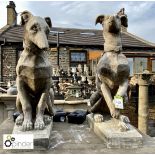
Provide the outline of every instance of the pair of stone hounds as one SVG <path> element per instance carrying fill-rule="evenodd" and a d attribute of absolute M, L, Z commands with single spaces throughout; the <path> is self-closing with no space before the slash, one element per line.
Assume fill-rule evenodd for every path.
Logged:
<path fill-rule="evenodd" d="M 44 19 L 37 16 L 33 16 L 29 11 L 25 11 L 21 13 L 21 23 L 24 27 L 24 38 L 23 43 L 24 49 L 21 55 L 16 68 L 17 78 L 17 87 L 18 93 L 16 103 L 17 108 L 20 114 L 16 120 L 16 125 L 21 125 L 24 131 L 35 129 L 36 130 L 41 130 L 45 128 L 45 125 L 51 121 L 51 117 L 44 115 L 46 113 L 51 116 L 54 114 L 53 110 L 54 96 L 52 88 L 51 90 L 52 83 L 52 79 L 51 66 L 48 60 L 46 53 L 49 47 L 48 42 L 48 35 L 52 26 L 50 18 L 48 17 Z M 97 66 L 96 79 L 97 91 L 91 96 L 90 101 L 92 107 L 91 112 L 97 114 L 93 116 L 96 121 L 100 122 L 104 120 L 103 115 L 106 106 L 109 111 L 112 117 L 117 119 L 120 118 L 124 122 L 128 123 L 129 121 L 127 117 L 121 116 L 119 110 L 114 107 L 113 101 L 114 95 L 125 97 L 128 85 L 129 68 L 127 59 L 121 52 L 122 48 L 121 37 L 120 30 L 121 32 L 121 25 L 127 27 L 127 16 L 123 12 L 125 11 L 121 10 L 117 15 L 112 16 L 104 15 L 98 16 L 96 20 L 96 24 L 99 23 L 104 26 L 103 32 L 104 40 L 105 40 L 104 47 L 105 54 L 101 58 Z M 127 128 L 126 124 L 123 124 L 124 128 L 128 129 Z"/>

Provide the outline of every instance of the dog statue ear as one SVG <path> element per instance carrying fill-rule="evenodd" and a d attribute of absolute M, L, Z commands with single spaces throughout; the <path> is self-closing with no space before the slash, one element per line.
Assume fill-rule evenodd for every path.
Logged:
<path fill-rule="evenodd" d="M 123 27 L 128 27 L 128 20 L 127 15 L 123 15 L 121 16 L 120 17 L 121 21 L 121 25 L 125 26 Z"/>
<path fill-rule="evenodd" d="M 128 19 L 126 14 L 125 13 L 125 8 L 124 8 L 120 9 L 120 11 L 116 14 L 120 17 L 121 21 L 121 25 L 125 26 L 123 27 L 128 27 Z"/>
<path fill-rule="evenodd" d="M 95 25 L 99 23 L 102 24 L 102 23 L 104 19 L 104 15 L 99 15 L 96 19 Z"/>
<path fill-rule="evenodd" d="M 34 16 L 28 11 L 23 11 L 21 14 L 21 20 L 20 24 L 23 25 L 25 25 L 27 23 L 31 16 Z"/>
<path fill-rule="evenodd" d="M 45 20 L 49 27 L 52 28 L 52 23 L 50 17 L 45 17 Z"/>

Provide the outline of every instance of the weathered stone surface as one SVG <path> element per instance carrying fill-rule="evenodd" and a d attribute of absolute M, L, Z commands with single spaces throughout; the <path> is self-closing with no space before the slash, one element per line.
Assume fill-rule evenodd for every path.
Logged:
<path fill-rule="evenodd" d="M 87 115 L 87 120 L 91 129 L 93 129 L 96 135 L 100 138 L 106 142 L 107 148 L 135 148 L 142 147 L 143 142 L 143 138 L 141 134 L 131 125 L 129 123 L 130 128 L 131 129 L 125 132 L 121 132 L 118 127 L 118 123 L 120 122 L 116 119 L 111 119 L 107 116 L 104 121 L 105 122 L 98 123 L 94 122 L 92 114 L 88 114 L 90 115 Z"/>
<path fill-rule="evenodd" d="M 36 130 L 26 131 L 22 131 L 22 126 L 18 126 L 15 124 L 12 134 L 33 134 L 34 136 L 34 148 L 39 148 L 37 149 L 41 148 L 40 149 L 44 148 L 48 148 L 49 147 L 50 137 L 53 125 L 53 121 L 51 121 L 51 123 L 46 126 L 44 130 Z"/>
<path fill-rule="evenodd" d="M 149 105 L 149 97 L 148 92 L 150 81 L 150 79 L 153 74 L 149 73 L 149 71 L 145 70 L 142 74 L 138 74 L 138 80 L 139 88 L 138 105 L 138 128 L 142 133 L 147 134 L 148 134 L 148 121 L 149 113 L 148 109 Z"/>
<path fill-rule="evenodd" d="M 118 108 L 122 109 L 124 103 L 128 102 L 127 100 L 128 78 L 130 73 L 130 69 L 128 61 L 124 54 L 121 53 L 122 49 L 121 26 L 122 25 L 126 27 L 128 26 L 127 14 L 124 14 L 124 9 L 122 9 L 115 15 L 102 15 L 98 16 L 96 20 L 96 24 L 98 23 L 102 24 L 103 28 L 104 46 L 104 53 L 100 59 L 97 65 L 96 72 L 96 84 L 97 90 L 90 98 L 90 103 L 92 108 L 89 110 L 93 113 L 99 113 L 103 114 L 110 111 L 111 116 L 114 118 L 118 119 L 120 115 L 120 110 L 119 112 Z M 119 97 L 118 96 L 122 98 L 121 107 L 117 107 L 114 103 L 118 102 L 117 101 L 116 97 Z M 102 117 L 98 115 L 100 118 Z M 106 110 L 109 109 L 108 111 Z"/>
<path fill-rule="evenodd" d="M 17 93 L 16 105 L 17 109 L 21 114 L 16 120 L 17 125 L 22 125 L 23 130 L 27 131 L 32 130 L 33 126 L 35 130 L 40 130 L 44 129 L 45 125 L 43 114 L 46 109 L 50 115 L 54 115 L 53 108 L 54 98 L 54 94 L 52 86 L 52 67 L 48 59 L 47 52 L 49 52 L 48 35 L 50 31 L 51 25 L 51 21 L 49 17 L 43 18 L 37 16 L 33 16 L 30 12 L 24 10 L 21 14 L 21 25 L 24 26 L 24 34 L 23 45 L 24 49 L 19 58 L 16 68 L 17 77 L 16 81 L 18 94 Z"/>
<path fill-rule="evenodd" d="M 32 154 L 154 154 L 155 152 L 155 138 L 144 135 L 143 139 L 144 137 L 143 147 L 135 149 L 125 149 L 123 148 L 117 149 L 112 148 L 112 149 L 107 148 L 105 144 L 101 139 L 97 137 L 93 131 L 91 130 L 86 122 L 82 124 L 79 125 L 75 124 L 69 124 L 66 122 L 54 122 L 53 127 L 51 134 L 50 141 L 50 147 L 47 151 L 47 149 L 41 149 L 43 150 L 38 149 L 30 150 L 4 150 L 2 146 L 3 138 L 3 134 L 11 134 L 13 129 L 14 124 L 13 122 L 9 120 L 4 123 L 0 126 L 0 153 L 7 154 L 23 154 L 27 153 Z"/>
<path fill-rule="evenodd" d="M 117 14 L 118 15 L 99 15 L 96 19 L 96 24 L 99 23 L 103 25 L 104 26 L 103 33 L 104 41 L 105 39 L 104 46 L 104 51 L 107 52 L 111 51 L 114 52 L 118 52 L 122 50 L 122 46 L 121 35 L 121 26 L 123 26 L 127 28 L 128 26 L 128 21 L 127 16 L 124 12 L 124 8 L 122 13 L 122 10 L 121 12 L 122 8 Z"/>

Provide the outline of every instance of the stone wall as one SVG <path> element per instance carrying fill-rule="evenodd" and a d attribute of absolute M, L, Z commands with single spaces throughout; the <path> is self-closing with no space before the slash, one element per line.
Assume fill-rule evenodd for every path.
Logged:
<path fill-rule="evenodd" d="M 9 80 L 10 79 L 12 80 L 10 81 L 15 81 L 16 77 L 16 66 L 18 59 L 18 55 L 19 51 L 18 51 L 16 46 L 5 46 L 2 48 L 3 52 L 3 81 L 7 83 Z M 67 70 L 69 66 L 69 52 L 68 50 L 64 50 L 64 48 L 60 48 L 59 61 L 60 65 L 63 69 L 67 71 Z M 57 51 L 49 51 L 48 54 L 49 60 L 51 63 L 52 67 L 57 67 L 57 55 L 58 55 Z"/>
<path fill-rule="evenodd" d="M 62 69 L 63 67 L 63 70 L 67 71 L 69 66 L 70 66 L 70 49 L 66 49 L 66 48 L 63 47 L 59 49 L 59 64 Z M 57 58 L 58 54 L 56 50 L 55 49 L 48 52 L 49 59 L 53 67 L 57 67 Z M 87 66 L 90 67 L 89 60 L 89 52 L 87 52 Z M 74 47 L 73 49 L 72 47 L 71 50 L 74 50 Z M 77 49 L 76 47 L 75 49 L 76 51 Z"/>
<path fill-rule="evenodd" d="M 7 83 L 9 80 L 14 81 L 15 81 L 16 77 L 16 72 L 15 68 L 16 70 L 17 58 L 17 51 L 15 46 L 5 46 L 2 48 L 3 54 L 3 63 L 2 61 L 3 65 L 2 63 L 3 67 L 3 81 Z"/>
<path fill-rule="evenodd" d="M 64 48 L 60 48 L 59 62 L 61 68 L 63 68 L 63 70 L 67 71 L 70 64 L 70 61 L 69 58 L 70 60 L 69 56 L 70 52 L 69 54 L 69 50 L 64 50 Z"/>
<path fill-rule="evenodd" d="M 67 71 L 67 70 L 69 66 L 69 50 L 64 50 L 64 48 L 60 48 L 59 50 L 59 65 L 62 69 L 63 67 L 63 70 Z M 53 68 L 56 68 L 57 66 L 57 61 L 58 57 L 57 59 L 58 53 L 56 50 L 54 50 L 50 49 L 52 50 L 48 52 L 48 56 L 49 60 L 50 61 Z"/>
<path fill-rule="evenodd" d="M 17 62 L 18 60 L 18 56 L 20 52 L 17 47 L 18 46 L 5 46 L 2 48 L 3 52 L 3 81 L 7 83 L 9 80 L 10 78 L 12 82 L 13 81 L 16 79 L 16 70 L 15 72 Z M 61 48 L 60 47 L 59 56 L 59 63 L 60 67 L 67 71 L 67 70 L 70 65 L 70 53 L 69 49 Z M 55 49 L 55 51 L 52 50 L 48 52 L 49 61 L 51 62 L 52 67 L 57 67 L 57 59 L 58 53 Z M 89 65 L 89 61 L 87 61 L 88 67 Z"/>
<path fill-rule="evenodd" d="M 0 102 L 0 125 L 6 118 L 7 120 L 8 114 L 7 115 L 6 105 L 2 102 Z M 13 104 L 14 104 L 14 103 L 13 102 Z"/>
<path fill-rule="evenodd" d="M 57 66 L 57 51 L 49 51 L 48 54 L 48 58 L 51 63 L 53 69 L 54 68 Z"/>
<path fill-rule="evenodd" d="M 4 82 L 8 82 L 9 80 L 10 79 L 14 81 L 16 78 L 16 72 L 15 70 L 18 58 L 19 53 L 20 53 L 18 49 L 17 51 L 17 46 L 6 46 L 2 48 L 3 52 L 3 80 Z M 60 67 L 67 71 L 69 66 L 70 66 L 70 50 L 63 47 L 59 49 L 59 63 Z M 56 50 L 52 50 L 48 52 L 48 56 L 49 60 L 51 63 L 52 67 L 57 67 L 57 60 L 58 52 Z M 90 67 L 89 61 L 87 58 L 87 63 L 88 67 Z M 89 53 L 87 53 L 87 57 L 88 59 L 89 57 Z M 11 66 L 11 68 L 8 67 Z M 73 51 L 73 48 L 72 49 Z"/>

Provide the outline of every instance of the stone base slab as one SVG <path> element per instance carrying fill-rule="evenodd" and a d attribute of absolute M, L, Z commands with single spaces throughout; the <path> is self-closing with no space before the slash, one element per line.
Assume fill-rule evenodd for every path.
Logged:
<path fill-rule="evenodd" d="M 50 141 L 50 137 L 53 125 L 53 121 L 51 121 L 51 123 L 44 127 L 46 128 L 43 130 L 36 130 L 26 131 L 22 131 L 22 126 L 20 126 L 14 125 L 14 128 L 12 134 L 33 134 L 34 138 L 34 149 L 41 149 L 48 148 L 49 146 Z"/>
<path fill-rule="evenodd" d="M 90 114 L 88 115 L 87 116 L 87 120 L 90 127 L 94 131 L 96 135 L 104 141 L 106 142 L 107 148 L 137 148 L 142 147 L 143 143 L 143 138 L 141 134 L 137 131 L 135 127 L 133 127 L 130 123 L 129 126 L 130 130 L 123 132 L 120 131 L 118 125 L 119 121 L 115 119 L 111 118 L 108 116 L 104 117 L 104 122 L 98 123 L 94 122 L 93 115 L 94 114 Z"/>

